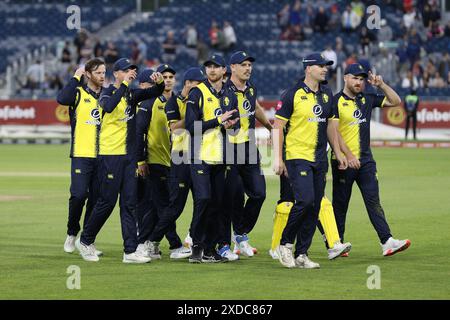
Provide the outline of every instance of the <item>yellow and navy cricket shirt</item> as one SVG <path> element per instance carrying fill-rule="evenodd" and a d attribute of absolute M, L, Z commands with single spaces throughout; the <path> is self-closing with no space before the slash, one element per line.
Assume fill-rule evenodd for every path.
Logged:
<path fill-rule="evenodd" d="M 190 91 L 188 98 L 186 110 L 185 126 L 191 136 L 191 158 L 201 160 L 209 164 L 216 164 L 223 163 L 225 147 L 224 141 L 225 135 L 220 121 L 218 117 L 228 110 L 237 109 L 237 102 L 236 95 L 225 86 L 218 93 L 212 86 L 207 79 Z M 235 128 L 239 128 L 239 122 L 237 122 Z M 197 132 L 195 124 L 199 126 Z M 236 111 L 236 118 L 238 115 Z"/>
<path fill-rule="evenodd" d="M 57 99 L 58 103 L 69 106 L 69 113 L 71 129 L 71 146 L 70 157 L 77 157 L 96 158 L 98 151 L 98 139 L 101 121 L 101 115 L 98 106 L 99 93 L 94 92 L 86 85 L 81 85 L 79 78 L 73 77 L 69 82 L 59 93 Z"/>
<path fill-rule="evenodd" d="M 337 111 L 337 117 L 339 120 L 339 131 L 343 139 L 347 146 L 356 158 L 361 160 L 372 159 L 372 154 L 370 146 L 370 122 L 373 108 L 382 107 L 385 100 L 385 96 L 381 94 L 360 93 L 353 99 L 349 97 L 342 91 L 335 95 L 334 100 L 335 107 Z"/>
<path fill-rule="evenodd" d="M 138 161 L 141 162 L 145 161 L 150 164 L 158 164 L 170 167 L 170 133 L 165 108 L 167 100 L 162 94 L 161 96 L 141 102 L 138 107 L 137 120 L 137 137 L 138 141 L 137 145 L 138 151 Z"/>
<path fill-rule="evenodd" d="M 167 119 L 169 123 L 175 123 L 181 120 L 185 120 L 186 111 L 186 107 L 187 97 L 183 97 L 180 92 L 179 94 L 170 98 L 167 103 L 165 108 Z M 189 152 L 189 144 L 190 142 L 189 135 L 186 130 L 183 128 L 171 133 L 171 141 L 172 145 L 171 150 L 174 152 Z"/>
<path fill-rule="evenodd" d="M 247 82 L 245 91 L 240 91 L 234 84 L 231 80 L 228 80 L 226 85 L 230 90 L 234 92 L 237 98 L 240 122 L 240 129 L 238 133 L 233 136 L 228 134 L 228 139 L 230 143 L 239 144 L 251 141 L 255 141 L 255 122 L 256 106 L 257 92 L 256 88 L 249 82 Z"/>
<path fill-rule="evenodd" d="M 113 84 L 103 90 L 99 101 L 102 113 L 102 121 L 99 138 L 99 155 L 128 155 L 134 158 L 137 157 L 136 138 L 136 114 L 137 104 L 142 101 L 153 98 L 161 95 L 164 89 L 164 82 L 158 84 L 151 88 L 145 89 L 129 89 L 127 83 L 123 82 L 119 88 L 115 88 Z"/>
<path fill-rule="evenodd" d="M 277 106 L 276 117 L 287 122 L 285 139 L 286 155 L 285 160 L 303 159 L 312 162 L 323 161 L 327 161 L 326 147 L 327 145 L 327 123 L 329 119 L 333 119 L 337 116 L 333 106 L 333 96 L 331 90 L 324 84 L 320 84 L 318 92 L 313 92 L 302 80 L 295 86 L 287 90 L 283 95 Z"/>

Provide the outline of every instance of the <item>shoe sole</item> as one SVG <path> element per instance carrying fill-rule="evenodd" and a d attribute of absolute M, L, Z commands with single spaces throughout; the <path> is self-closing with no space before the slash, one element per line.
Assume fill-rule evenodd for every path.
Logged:
<path fill-rule="evenodd" d="M 190 257 L 191 255 L 192 254 L 187 255 L 186 253 L 186 255 L 174 257 L 172 256 L 170 256 L 170 259 L 175 259 L 173 260 L 181 259 L 185 259 Z"/>
<path fill-rule="evenodd" d="M 195 260 L 189 259 L 189 263 L 200 264 L 202 263 L 202 260 Z"/>
<path fill-rule="evenodd" d="M 74 248 L 72 251 L 68 250 L 67 251 L 64 247 L 64 252 L 69 254 L 73 254 L 71 253 L 75 252 L 76 249 Z"/>
<path fill-rule="evenodd" d="M 97 262 L 100 260 L 98 259 L 99 260 L 94 260 L 86 259 L 86 258 L 82 256 L 83 260 L 89 262 Z"/>
<path fill-rule="evenodd" d="M 406 245 L 404 245 L 398 249 L 394 251 L 389 251 L 385 254 L 383 255 L 386 256 L 391 256 L 402 251 L 406 250 L 411 245 L 411 241 L 409 240 L 407 240 L 405 244 Z"/>
<path fill-rule="evenodd" d="M 329 258 L 329 260 L 333 260 L 337 258 L 342 256 L 342 255 L 346 254 L 351 250 L 352 246 L 350 244 L 349 246 L 343 249 L 339 254 L 332 258 Z"/>
<path fill-rule="evenodd" d="M 132 264 L 142 264 L 149 263 L 152 261 L 150 260 L 145 262 L 143 261 L 136 261 L 126 260 L 122 260 L 123 263 Z"/>

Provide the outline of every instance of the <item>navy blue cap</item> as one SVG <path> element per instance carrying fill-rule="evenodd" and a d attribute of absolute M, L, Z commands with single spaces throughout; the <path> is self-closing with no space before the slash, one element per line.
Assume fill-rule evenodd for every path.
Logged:
<path fill-rule="evenodd" d="M 354 76 L 360 75 L 366 78 L 368 77 L 368 74 L 362 65 L 358 63 L 354 63 L 347 66 L 344 72 L 344 75 L 349 74 L 356 75 Z"/>
<path fill-rule="evenodd" d="M 226 68 L 226 73 L 225 74 L 229 76 L 231 76 L 232 72 L 230 65 L 227 65 Z"/>
<path fill-rule="evenodd" d="M 176 72 L 173 67 L 168 64 L 161 64 L 157 69 L 156 71 L 160 73 L 169 72 L 170 72 L 175 75 L 176 73 Z"/>
<path fill-rule="evenodd" d="M 306 66 L 319 65 L 332 65 L 334 62 L 330 60 L 325 59 L 325 58 L 322 54 L 318 53 L 312 53 L 307 56 L 302 60 L 304 68 L 308 67 Z"/>
<path fill-rule="evenodd" d="M 138 67 L 130 62 L 130 60 L 126 58 L 120 58 L 122 59 L 118 59 L 114 64 L 113 69 L 115 71 L 120 71 L 118 70 L 124 71 L 128 69 L 138 69 Z"/>
<path fill-rule="evenodd" d="M 203 72 L 200 68 L 196 67 L 192 67 L 188 69 L 187 69 L 183 77 L 183 84 L 186 80 L 197 81 L 201 81 L 205 80 L 205 77 Z"/>
<path fill-rule="evenodd" d="M 226 67 L 226 63 L 224 59 L 221 55 L 217 54 L 214 54 L 208 58 L 204 63 L 203 65 L 206 66 L 212 63 L 222 67 Z"/>
<path fill-rule="evenodd" d="M 146 69 L 145 69 L 141 72 L 139 74 L 137 78 L 140 84 L 141 83 L 154 83 L 153 80 L 152 81 L 150 77 L 154 72 L 155 71 L 149 68 L 148 68 Z"/>
<path fill-rule="evenodd" d="M 255 60 L 255 58 L 247 54 L 246 52 L 242 51 L 238 51 L 234 53 L 233 53 L 231 57 L 230 58 L 230 62 L 229 60 L 230 65 L 233 64 L 240 64 L 243 62 L 249 60 L 247 61 L 254 62 Z"/>

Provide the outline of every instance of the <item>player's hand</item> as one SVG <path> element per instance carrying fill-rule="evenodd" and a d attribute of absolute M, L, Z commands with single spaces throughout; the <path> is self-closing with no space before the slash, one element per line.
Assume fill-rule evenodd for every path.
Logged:
<path fill-rule="evenodd" d="M 149 169 L 147 164 L 145 163 L 146 164 L 138 165 L 138 175 L 142 177 L 147 177 L 149 173 Z"/>
<path fill-rule="evenodd" d="M 283 161 L 281 160 L 276 160 L 274 164 L 273 169 L 276 175 L 285 175 L 287 178 L 288 176 L 288 175 L 286 167 Z"/>
<path fill-rule="evenodd" d="M 136 80 L 137 74 L 137 73 L 135 69 L 129 69 L 126 74 L 124 80 L 125 81 L 129 83 L 131 83 L 135 78 Z"/>
<path fill-rule="evenodd" d="M 341 170 L 346 170 L 348 167 L 348 162 L 346 157 L 342 155 L 336 155 L 336 159 L 338 162 L 338 169 Z"/>
<path fill-rule="evenodd" d="M 231 128 L 238 122 L 239 118 L 234 118 L 236 119 L 228 120 L 227 120 L 222 123 L 224 128 L 226 129 L 230 129 Z"/>
<path fill-rule="evenodd" d="M 150 77 L 150 78 L 154 83 L 159 84 L 164 81 L 164 79 L 161 73 L 160 72 L 157 72 L 153 73 Z"/>
<path fill-rule="evenodd" d="M 77 77 L 81 78 L 85 73 L 85 69 L 84 66 L 79 68 L 78 68 L 75 72 L 74 76 Z"/>
<path fill-rule="evenodd" d="M 233 113 L 237 112 L 239 110 L 234 109 L 232 110 L 226 111 L 225 113 L 218 117 L 220 118 L 222 123 L 226 122 L 226 121 L 232 117 Z"/>
<path fill-rule="evenodd" d="M 354 169 L 359 169 L 361 166 L 359 159 L 357 159 L 351 152 L 348 156 L 347 154 L 348 167 Z"/>
<path fill-rule="evenodd" d="M 379 87 L 383 85 L 384 83 L 382 76 L 374 74 L 370 71 L 369 72 L 369 77 L 368 82 L 372 85 L 376 87 Z"/>

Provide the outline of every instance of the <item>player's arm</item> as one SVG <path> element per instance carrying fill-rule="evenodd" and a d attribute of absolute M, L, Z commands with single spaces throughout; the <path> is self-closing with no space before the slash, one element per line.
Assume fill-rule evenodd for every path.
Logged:
<path fill-rule="evenodd" d="M 113 92 L 114 89 L 110 88 L 109 88 L 103 91 L 101 95 L 99 100 L 99 104 L 104 111 L 108 113 L 110 113 L 114 111 L 114 110 L 120 102 L 121 100 L 125 95 L 128 87 L 128 83 L 125 81 L 123 81 L 119 88 Z"/>
<path fill-rule="evenodd" d="M 274 154 L 274 160 L 273 167 L 274 171 L 278 176 L 283 174 L 287 177 L 288 175 L 286 167 L 283 160 L 283 149 L 284 139 L 283 130 L 290 118 L 293 112 L 293 98 L 295 93 L 293 90 L 289 90 L 283 94 L 276 108 L 275 118 L 272 133 L 272 139 Z"/>
<path fill-rule="evenodd" d="M 85 73 L 84 68 L 78 68 L 74 75 L 66 85 L 60 91 L 57 96 L 57 102 L 62 105 L 69 106 L 76 106 L 79 93 L 77 89 L 81 84 L 81 79 Z"/>
<path fill-rule="evenodd" d="M 138 108 L 136 115 L 136 137 L 137 139 L 136 148 L 138 164 L 138 174 L 144 177 L 148 175 L 148 167 L 146 162 L 147 154 L 147 134 L 149 125 L 151 118 L 152 107 L 154 100 L 148 102 L 142 103 Z"/>
<path fill-rule="evenodd" d="M 368 82 L 374 86 L 380 88 L 378 89 L 382 90 L 385 96 L 385 99 L 383 100 L 382 107 L 393 107 L 400 106 L 401 102 L 401 98 L 400 97 L 390 86 L 385 83 L 380 75 L 376 75 L 369 71 L 369 77 Z"/>
<path fill-rule="evenodd" d="M 183 129 L 185 123 L 184 119 L 181 119 L 181 116 L 179 112 L 179 109 L 176 96 L 172 96 L 168 101 L 166 104 L 165 109 L 166 115 L 169 125 L 169 127 L 172 132 L 178 129 Z"/>
<path fill-rule="evenodd" d="M 335 118 L 328 120 L 327 133 L 328 140 L 339 164 L 339 170 L 343 170 L 347 169 L 348 165 L 348 160 L 346 157 L 346 153 L 341 150 L 341 144 L 343 140 L 338 131 L 338 126 L 339 120 Z M 348 149 L 347 147 L 347 151 L 349 151 Z"/>
<path fill-rule="evenodd" d="M 144 89 L 134 89 L 132 92 L 132 103 L 136 104 L 142 101 L 158 97 L 163 94 L 165 86 L 164 84 L 164 80 L 161 74 L 159 73 L 153 73 L 150 78 L 153 80 L 156 85 L 150 88 Z"/>
<path fill-rule="evenodd" d="M 272 128 L 273 128 L 271 123 L 270 122 L 267 118 L 263 108 L 262 107 L 256 99 L 256 105 L 255 116 L 258 121 L 270 132 L 271 132 Z"/>
<path fill-rule="evenodd" d="M 355 169 L 359 169 L 361 165 L 359 159 L 357 159 L 355 155 L 352 153 L 350 149 L 345 142 L 338 128 L 339 126 L 339 120 L 335 120 L 331 122 L 336 124 L 336 132 L 338 137 L 340 149 L 344 154 L 346 158 L 348 163 L 348 167 Z"/>

